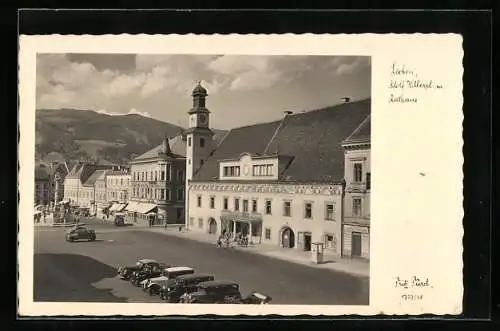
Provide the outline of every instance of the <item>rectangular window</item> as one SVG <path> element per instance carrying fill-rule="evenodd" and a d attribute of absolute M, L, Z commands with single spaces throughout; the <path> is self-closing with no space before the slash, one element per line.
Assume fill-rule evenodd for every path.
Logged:
<path fill-rule="evenodd" d="M 258 200 L 254 199 L 252 201 L 252 212 L 255 212 L 253 213 L 257 212 L 257 201 Z"/>
<path fill-rule="evenodd" d="M 267 165 L 266 168 L 266 176 L 273 176 L 273 165 Z"/>
<path fill-rule="evenodd" d="M 165 197 L 166 201 L 170 201 L 171 199 L 171 194 L 170 189 L 166 189 L 165 192 L 166 192 L 166 196 Z"/>
<path fill-rule="evenodd" d="M 253 165 L 252 170 L 252 175 L 255 176 L 260 176 L 260 169 L 258 165 Z"/>
<path fill-rule="evenodd" d="M 353 216 L 360 216 L 361 214 L 361 198 L 354 198 L 353 201 Z"/>
<path fill-rule="evenodd" d="M 367 173 L 366 174 L 366 190 L 370 190 L 371 188 L 371 173 L 369 172 Z"/>
<path fill-rule="evenodd" d="M 265 238 L 266 240 L 270 240 L 271 238 L 271 230 L 270 228 L 266 228 L 265 231 Z"/>
<path fill-rule="evenodd" d="M 272 207 L 271 200 L 266 200 L 265 205 L 265 212 L 268 216 L 269 215 L 272 213 Z"/>
<path fill-rule="evenodd" d="M 198 226 L 201 230 L 203 227 L 203 218 L 199 218 L 198 221 Z"/>
<path fill-rule="evenodd" d="M 228 210 L 228 199 L 229 198 L 225 197 L 223 199 L 223 210 Z"/>
<path fill-rule="evenodd" d="M 204 138 L 200 138 L 200 147 L 204 147 L 205 145 L 205 139 Z"/>
<path fill-rule="evenodd" d="M 305 204 L 305 212 L 304 217 L 308 219 L 312 218 L 312 203 L 308 203 L 310 202 L 306 203 Z"/>
<path fill-rule="evenodd" d="M 160 199 L 163 200 L 165 199 L 165 189 L 161 189 Z"/>
<path fill-rule="evenodd" d="M 165 171 L 162 170 L 161 173 L 161 181 L 164 181 L 165 179 Z"/>
<path fill-rule="evenodd" d="M 177 179 L 178 181 L 182 181 L 184 177 L 184 174 L 182 170 L 179 170 L 177 173 Z"/>
<path fill-rule="evenodd" d="M 354 182 L 361 182 L 362 180 L 362 164 L 360 163 L 355 163 L 354 166 Z"/>
<path fill-rule="evenodd" d="M 239 211 L 239 198 L 235 198 L 234 201 L 234 209 L 235 211 Z"/>
<path fill-rule="evenodd" d="M 157 181 L 158 179 L 158 175 L 157 177 L 158 173 L 159 172 L 155 171 L 155 175 L 154 180 Z"/>
<path fill-rule="evenodd" d="M 188 137 L 188 146 L 191 147 L 191 137 Z"/>
<path fill-rule="evenodd" d="M 180 201 L 184 200 L 184 189 L 182 188 L 178 188 L 177 191 L 177 200 Z"/>
<path fill-rule="evenodd" d="M 243 200 L 243 212 L 248 212 L 249 207 L 248 200 Z"/>
<path fill-rule="evenodd" d="M 334 217 L 335 212 L 334 209 L 334 204 L 330 203 L 328 203 L 327 205 L 326 203 L 325 218 L 327 220 L 335 220 Z"/>
<path fill-rule="evenodd" d="M 197 198 L 197 207 L 201 207 L 202 205 L 202 199 L 201 195 L 198 195 Z"/>
<path fill-rule="evenodd" d="M 177 219 L 182 219 L 183 217 L 183 208 L 176 208 L 176 213 Z"/>
<path fill-rule="evenodd" d="M 210 208 L 213 209 L 215 208 L 215 197 L 211 196 L 210 199 Z"/>
<path fill-rule="evenodd" d="M 332 251 L 336 252 L 337 249 L 336 240 L 335 236 L 332 234 L 325 234 L 324 236 L 324 240 L 325 248 L 331 249 Z"/>
<path fill-rule="evenodd" d="M 239 177 L 240 175 L 240 167 L 238 166 L 225 166 L 223 169 L 224 176 L 227 177 Z"/>
<path fill-rule="evenodd" d="M 169 181 L 171 180 L 171 165 L 168 163 L 166 166 L 166 180 Z"/>
<path fill-rule="evenodd" d="M 283 205 L 283 216 L 287 216 L 290 217 L 291 215 L 291 202 L 289 201 L 285 201 Z"/>

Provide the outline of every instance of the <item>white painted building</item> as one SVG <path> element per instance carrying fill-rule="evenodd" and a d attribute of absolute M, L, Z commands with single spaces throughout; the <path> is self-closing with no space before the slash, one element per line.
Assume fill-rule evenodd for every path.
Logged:
<path fill-rule="evenodd" d="M 370 113 L 370 100 L 364 100 L 294 115 L 288 113 L 282 120 L 269 123 L 264 123 L 232 129 L 219 144 L 212 144 L 207 141 L 211 136 L 211 131 L 208 127 L 210 113 L 205 107 L 206 90 L 198 85 L 193 92 L 194 107 L 189 112 L 190 122 L 187 137 L 192 139 L 186 153 L 187 202 L 186 227 L 193 231 L 207 233 L 215 237 L 223 231 L 248 234 L 254 243 L 267 243 L 304 250 L 311 250 L 311 242 L 323 242 L 330 254 L 341 255 L 342 241 L 343 190 L 344 180 L 344 152 L 342 143 Z"/>
<path fill-rule="evenodd" d="M 370 157 L 371 145 L 371 124 L 370 117 L 367 117 L 342 144 L 345 151 L 345 180 L 346 182 L 344 204 L 343 231 L 343 256 L 360 257 L 369 259 L 370 253 L 370 207 L 371 173 Z"/>

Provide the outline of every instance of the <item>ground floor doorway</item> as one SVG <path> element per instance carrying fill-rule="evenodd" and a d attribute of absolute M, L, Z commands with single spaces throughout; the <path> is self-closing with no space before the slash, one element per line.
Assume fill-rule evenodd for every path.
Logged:
<path fill-rule="evenodd" d="M 290 227 L 286 227 L 282 229 L 281 238 L 282 247 L 287 248 L 293 248 L 295 245 L 295 235 L 293 231 Z"/>
<path fill-rule="evenodd" d="M 210 218 L 209 221 L 209 226 L 208 233 L 214 235 L 217 233 L 217 223 L 214 218 Z"/>
<path fill-rule="evenodd" d="M 360 232 L 352 232 L 351 237 L 351 255 L 354 257 L 361 257 L 362 253 L 362 236 Z"/>
<path fill-rule="evenodd" d="M 312 234 L 309 232 L 305 232 L 304 235 L 304 251 L 311 251 Z"/>

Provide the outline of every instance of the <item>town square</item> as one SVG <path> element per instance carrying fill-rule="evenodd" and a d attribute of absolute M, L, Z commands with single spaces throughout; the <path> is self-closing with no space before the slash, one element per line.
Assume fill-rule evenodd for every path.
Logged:
<path fill-rule="evenodd" d="M 232 84 L 208 79 L 186 81 L 175 111 L 180 125 L 162 122 L 135 110 L 121 116 L 108 111 L 54 109 L 57 102 L 44 92 L 57 82 L 63 87 L 65 78 L 50 62 L 59 61 L 80 72 L 114 74 L 118 69 L 100 69 L 113 55 L 39 56 L 42 67 L 40 101 L 45 109 L 37 109 L 37 152 L 35 170 L 34 221 L 35 228 L 34 275 L 34 301 L 83 302 L 164 302 L 205 303 L 248 303 L 301 305 L 368 305 L 370 268 L 371 102 L 369 93 L 370 57 L 252 57 L 224 56 L 200 58 L 192 62 L 194 71 L 201 64 L 224 73 L 224 79 L 233 78 Z M 237 64 L 244 66 L 265 64 L 279 68 L 289 65 L 297 71 L 293 76 L 281 73 L 290 86 L 286 88 L 277 81 L 265 88 L 275 89 L 273 117 L 267 118 L 264 109 L 261 118 L 243 115 L 244 121 L 239 123 L 237 114 L 226 120 L 217 109 L 230 99 L 241 95 L 250 103 L 249 92 L 239 92 L 245 72 L 226 73 Z M 292 89 L 312 84 L 317 75 L 307 70 L 333 71 L 331 85 L 350 80 L 349 88 L 329 95 L 329 85 L 315 84 L 310 99 L 322 97 L 322 103 L 310 102 L 309 110 L 290 109 L 285 100 L 293 95 Z M 159 91 L 141 90 L 152 98 L 162 89 L 168 93 L 167 64 L 189 62 L 189 55 L 162 59 L 147 70 L 161 77 Z M 109 94 L 115 91 L 121 75 L 102 88 Z M 216 93 L 227 88 L 225 101 Z M 353 90 L 357 83 L 363 85 L 362 92 Z M 140 63 L 137 56 L 134 68 L 138 70 Z M 302 72 L 295 67 L 307 63 Z"/>

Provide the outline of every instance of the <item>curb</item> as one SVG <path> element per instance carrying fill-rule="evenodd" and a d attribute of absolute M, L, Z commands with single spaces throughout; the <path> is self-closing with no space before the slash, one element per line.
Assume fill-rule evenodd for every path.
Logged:
<path fill-rule="evenodd" d="M 314 268 L 332 271 L 338 272 L 361 278 L 369 278 L 369 275 L 338 269 L 325 268 L 320 264 L 310 264 L 293 260 L 285 259 L 280 257 L 267 254 L 252 250 L 248 250 L 236 246 L 229 249 L 234 249 L 240 251 L 246 252 L 251 254 L 263 256 L 274 259 L 287 262 L 301 265 Z M 157 231 L 151 231 L 154 229 L 147 228 L 143 229 L 135 229 L 149 232 L 158 233 L 169 236 L 177 237 L 195 241 L 203 243 L 210 243 L 210 242 L 194 238 L 190 238 L 186 236 L 184 236 L 168 233 L 168 231 L 161 232 Z"/>

